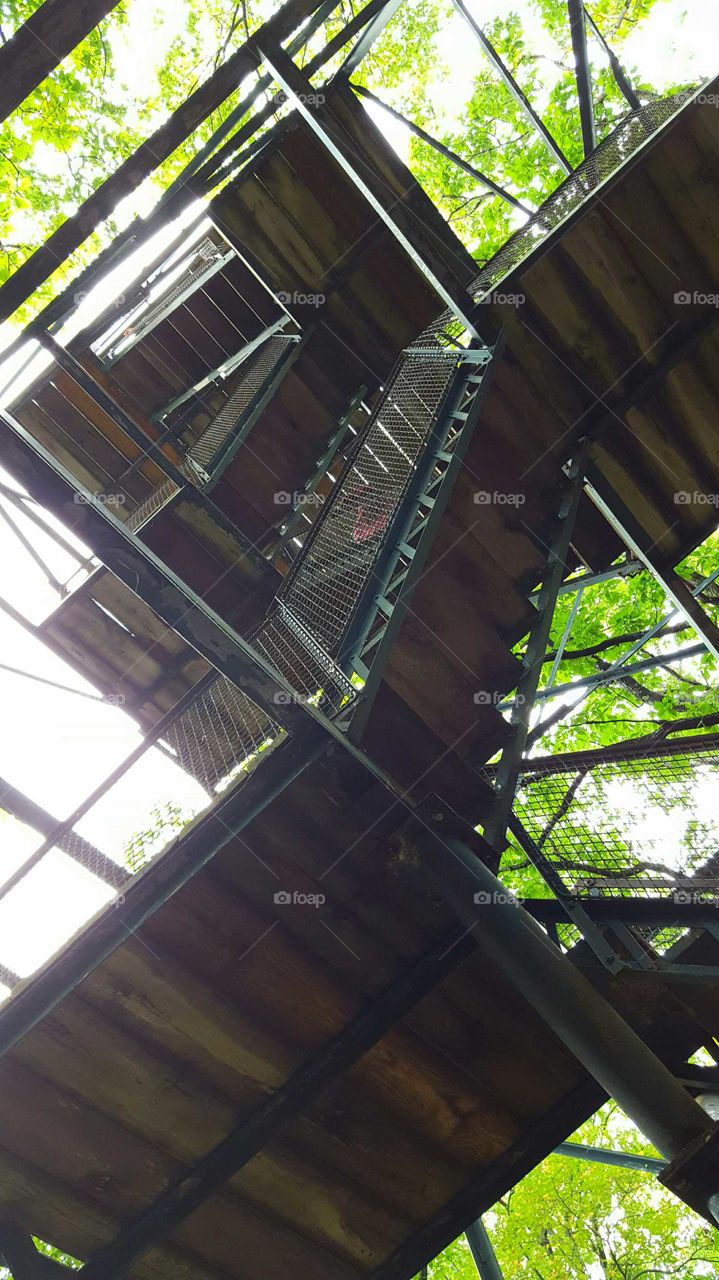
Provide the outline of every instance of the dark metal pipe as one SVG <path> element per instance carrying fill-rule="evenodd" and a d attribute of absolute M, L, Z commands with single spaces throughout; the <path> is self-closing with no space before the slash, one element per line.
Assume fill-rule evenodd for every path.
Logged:
<path fill-rule="evenodd" d="M 466 1238 L 479 1275 L 480 1280 L 505 1280 L 502 1271 L 485 1227 L 480 1217 L 466 1229 Z"/>
<path fill-rule="evenodd" d="M 587 46 L 584 5 L 581 0 L 568 0 L 568 8 L 578 96 L 584 156 L 588 158 L 596 148 L 596 136 L 592 96 L 591 76 Z"/>
<path fill-rule="evenodd" d="M 604 1149 L 588 1145 L 566 1142 L 560 1144 L 555 1150 L 554 1154 L 570 1157 L 585 1161 L 646 1172 L 659 1173 L 666 1167 L 666 1161 L 658 1158 L 639 1155 Z"/>
<path fill-rule="evenodd" d="M 463 842 L 449 835 L 441 838 L 429 829 L 418 837 L 424 869 L 439 891 L 473 932 L 479 947 L 485 951 L 607 1093 L 614 1097 L 660 1152 L 673 1159 L 692 1141 L 706 1135 L 711 1125 L 706 1115 L 654 1054 L 568 958 L 558 951 L 524 909 L 513 901 L 502 884 Z"/>
<path fill-rule="evenodd" d="M 527 215 L 532 216 L 535 211 L 505 190 L 491 179 L 397 110 L 389 105 L 364 86 L 352 82 L 351 87 L 356 93 L 379 106 L 386 112 L 434 149 L 461 169 L 482 184 L 495 195 Z"/>

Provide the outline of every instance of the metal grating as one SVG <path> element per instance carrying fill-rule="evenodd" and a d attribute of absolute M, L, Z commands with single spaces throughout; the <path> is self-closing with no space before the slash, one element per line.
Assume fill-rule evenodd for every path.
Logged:
<path fill-rule="evenodd" d="M 243 374 L 242 380 L 231 394 L 212 422 L 188 452 L 188 459 L 209 472 L 218 453 L 229 437 L 235 434 L 252 403 L 274 375 L 287 353 L 295 343 L 295 337 L 276 334 L 261 345 L 242 366 Z"/>
<path fill-rule="evenodd" d="M 320 515 L 280 594 L 284 603 L 328 653 L 337 655 L 359 598 L 375 564 L 396 511 L 407 488 L 457 368 L 457 350 L 439 344 L 434 325 L 416 343 L 420 350 L 408 349 L 395 366 L 385 390 L 354 447 L 349 462 Z M 421 348 L 433 348 L 431 355 L 423 354 Z"/>
<path fill-rule="evenodd" d="M 332 716 L 350 704 L 357 692 L 337 664 L 292 613 L 285 603 L 280 601 L 277 607 L 249 641 L 284 677 L 301 699 L 314 706 L 328 716 Z"/>
<path fill-rule="evenodd" d="M 208 793 L 212 794 L 224 788 L 232 778 L 255 761 L 260 751 L 265 749 L 278 738 L 280 731 L 276 723 L 232 683 L 223 676 L 219 677 L 175 719 L 165 735 L 165 741 L 175 754 L 181 767 L 195 778 Z"/>
<path fill-rule="evenodd" d="M 695 91 L 690 90 L 654 101 L 627 115 L 596 149 L 547 199 L 535 213 L 502 247 L 486 264 L 473 282 L 470 290 L 477 298 L 490 290 L 513 269 L 558 226 L 561 221 L 584 201 L 598 185 L 620 168 L 646 140 L 691 100 Z"/>
<path fill-rule="evenodd" d="M 560 877 L 566 891 L 580 898 L 635 896 L 670 897 L 679 902 L 710 900 L 719 902 L 719 814 L 716 810 L 716 796 L 719 783 L 719 741 L 701 745 L 687 738 L 671 744 L 671 753 L 658 749 L 637 755 L 627 743 L 624 751 L 590 752 L 533 766 L 528 760 L 516 796 L 515 813 L 534 842 L 544 865 Z"/>

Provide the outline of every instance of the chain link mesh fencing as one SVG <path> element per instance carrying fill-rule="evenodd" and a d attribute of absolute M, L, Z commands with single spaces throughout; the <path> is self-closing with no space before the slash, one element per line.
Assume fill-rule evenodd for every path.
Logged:
<path fill-rule="evenodd" d="M 719 780 L 719 737 L 707 742 L 688 739 L 638 750 L 625 743 L 624 748 L 582 753 L 534 764 L 527 760 L 517 792 L 514 811 L 535 845 L 542 866 L 557 874 L 567 892 L 580 898 L 642 896 L 668 898 L 678 902 L 719 902 L 719 813 L 715 807 Z"/>

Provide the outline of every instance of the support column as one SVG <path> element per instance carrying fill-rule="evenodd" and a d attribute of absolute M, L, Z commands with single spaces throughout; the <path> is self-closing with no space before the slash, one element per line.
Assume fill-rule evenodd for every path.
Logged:
<path fill-rule="evenodd" d="M 487 1232 L 480 1217 L 467 1228 L 466 1235 L 470 1250 L 477 1269 L 480 1280 L 504 1280 L 503 1274 Z"/>
<path fill-rule="evenodd" d="M 473 934 L 480 948 L 494 961 L 560 1039 L 609 1095 L 613 1096 L 651 1142 L 677 1167 L 666 1170 L 663 1181 L 712 1221 L 719 1198 L 719 1158 L 717 1154 L 717 1127 L 649 1048 L 568 958 L 554 947 L 524 909 L 513 901 L 497 878 L 462 841 L 450 835 L 441 837 L 428 827 L 417 839 L 425 874 Z"/>

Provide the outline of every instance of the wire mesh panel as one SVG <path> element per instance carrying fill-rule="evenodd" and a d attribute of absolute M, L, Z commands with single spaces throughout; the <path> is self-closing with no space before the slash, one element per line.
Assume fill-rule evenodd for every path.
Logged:
<path fill-rule="evenodd" d="M 701 745 L 688 740 L 670 744 L 671 750 L 637 754 L 631 750 L 581 753 L 534 767 L 529 760 L 516 795 L 515 812 L 532 839 L 545 865 L 559 875 L 567 891 L 580 897 L 667 896 L 678 902 L 719 900 L 719 814 L 715 802 L 719 786 L 719 741 Z"/>
<path fill-rule="evenodd" d="M 331 717 L 354 699 L 356 691 L 341 669 L 290 610 L 283 601 L 252 637 L 250 642 L 285 678 L 299 697 Z"/>
<path fill-rule="evenodd" d="M 543 203 L 540 208 L 503 246 L 487 263 L 473 283 L 470 291 L 477 296 L 491 289 L 514 268 L 570 213 L 582 203 L 600 183 L 613 174 L 654 132 L 679 111 L 694 95 L 694 89 L 651 102 L 626 116 L 595 150 Z"/>
<path fill-rule="evenodd" d="M 208 427 L 188 452 L 188 458 L 209 472 L 218 453 L 230 436 L 234 437 L 241 430 L 243 419 L 255 400 L 269 383 L 296 342 L 293 336 L 276 334 L 263 343 L 241 366 L 243 373 L 242 379 Z"/>
<path fill-rule="evenodd" d="M 421 337 L 426 347 L 435 348 L 429 354 L 408 350 L 396 365 L 387 386 L 354 449 L 350 462 L 333 492 L 281 594 L 285 604 L 329 653 L 336 655 L 364 586 L 370 576 L 391 524 L 457 369 L 457 352 L 450 347 L 441 347 L 434 330 Z"/>

